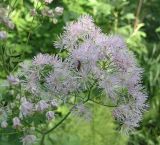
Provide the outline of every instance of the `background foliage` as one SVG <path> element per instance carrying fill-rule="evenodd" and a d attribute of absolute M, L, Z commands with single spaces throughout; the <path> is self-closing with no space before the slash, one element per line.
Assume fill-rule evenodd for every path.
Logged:
<path fill-rule="evenodd" d="M 133 134 L 128 137 L 115 131 L 116 125 L 108 108 L 97 106 L 92 104 L 94 117 L 91 123 L 87 123 L 81 120 L 73 119 L 69 119 L 59 128 L 49 136 L 47 137 L 46 144 L 65 145 L 122 145 L 126 144 L 131 145 L 160 145 L 160 86 L 160 18 L 160 0 L 149 0 L 151 1 L 143 0 L 55 0 L 48 6 L 51 8 L 55 8 L 56 6 L 60 6 L 64 7 L 64 11 L 63 16 L 60 17 L 57 24 L 53 24 L 51 20 L 45 17 L 36 16 L 34 19 L 30 14 L 30 10 L 36 7 L 36 1 L 32 0 L 2 0 L 1 7 L 5 7 L 6 9 L 10 6 L 11 10 L 10 17 L 16 26 L 13 30 L 9 30 L 0 23 L 0 30 L 5 30 L 10 34 L 6 42 L 0 42 L 1 48 L 1 54 L 5 52 L 5 59 L 0 55 L 0 78 L 1 85 L 0 90 L 0 101 L 9 97 L 11 92 L 5 89 L 4 88 L 4 81 L 9 72 L 16 72 L 18 63 L 31 58 L 39 52 L 53 54 L 58 53 L 54 48 L 53 43 L 61 32 L 64 25 L 68 22 L 75 19 L 82 14 L 87 13 L 92 15 L 97 25 L 101 27 L 102 31 L 109 34 L 118 34 L 124 37 L 129 47 L 135 54 L 138 59 L 139 63 L 144 69 L 144 76 L 143 80 L 149 95 L 150 96 L 148 102 L 150 107 L 147 113 L 145 114 L 140 126 Z M 0 135 L 0 144 L 5 145 L 14 144 L 18 145 L 18 134 L 14 135 Z M 66 110 L 64 109 L 59 111 L 62 112 Z"/>

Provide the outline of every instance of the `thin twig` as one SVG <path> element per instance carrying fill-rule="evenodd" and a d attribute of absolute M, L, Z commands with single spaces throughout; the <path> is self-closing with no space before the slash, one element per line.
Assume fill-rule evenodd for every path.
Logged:
<path fill-rule="evenodd" d="M 47 134 L 51 132 L 55 129 L 67 119 L 70 114 L 71 114 L 72 110 L 75 106 L 73 106 L 70 110 L 64 117 L 62 120 L 58 122 L 55 126 L 44 133 L 45 134 Z"/>
<path fill-rule="evenodd" d="M 2 135 L 11 135 L 11 134 L 17 134 L 20 133 L 20 131 L 19 132 L 9 132 L 10 133 L 0 132 L 0 134 L 2 134 Z M 22 131 L 21 131 L 22 132 Z"/>
<path fill-rule="evenodd" d="M 0 49 L 1 50 L 0 54 L 1 52 L 2 65 L 4 69 L 6 74 L 8 75 L 9 73 L 9 69 L 8 71 L 6 61 L 4 56 L 5 54 L 4 55 L 5 51 L 5 46 L 2 46 Z M 3 49 L 4 49 L 4 50 L 3 51 Z"/>
<path fill-rule="evenodd" d="M 112 105 L 102 104 L 94 100 L 90 99 L 88 100 L 99 105 L 107 107 L 117 107 L 117 105 Z"/>
<path fill-rule="evenodd" d="M 71 113 L 72 109 L 76 106 L 73 106 L 70 110 L 64 117 L 63 119 L 59 121 L 56 125 L 47 131 L 43 133 L 42 134 L 42 138 L 40 144 L 40 145 L 44 145 L 45 136 L 54 130 L 62 124 L 68 117 Z"/>
<path fill-rule="evenodd" d="M 27 44 L 28 45 L 31 34 L 31 31 L 33 32 L 33 30 L 30 30 L 29 31 L 27 38 L 26 44 L 25 44 L 27 48 Z M 32 25 L 35 19 L 35 16 L 33 16 L 31 23 Z M 37 9 L 38 5 L 38 1 L 37 1 L 35 9 Z M 39 6 L 38 10 L 40 8 Z"/>

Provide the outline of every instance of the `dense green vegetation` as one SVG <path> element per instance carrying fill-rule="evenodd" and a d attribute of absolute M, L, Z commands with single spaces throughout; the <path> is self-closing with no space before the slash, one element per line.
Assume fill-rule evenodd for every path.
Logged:
<path fill-rule="evenodd" d="M 53 44 L 57 37 L 62 31 L 63 27 L 66 23 L 75 19 L 82 14 L 88 13 L 93 17 L 96 23 L 102 30 L 104 32 L 108 34 L 117 34 L 122 35 L 125 39 L 129 48 L 135 53 L 139 63 L 144 70 L 143 82 L 149 95 L 149 101 L 148 99 L 149 109 L 145 114 L 139 128 L 132 134 L 128 136 L 122 134 L 116 131 L 117 125 L 113 120 L 110 109 L 98 105 L 93 105 L 93 113 L 94 115 L 93 120 L 89 123 L 79 120 L 70 118 L 60 127 L 46 138 L 46 145 L 117 145 L 160 145 L 160 64 L 160 5 L 160 0 L 149 0 L 151 1 L 143 0 L 55 0 L 47 6 L 53 9 L 58 6 L 60 6 L 64 8 L 63 16 L 57 17 L 57 24 L 50 17 L 40 16 L 40 11 L 42 7 L 36 6 L 36 0 L 2 0 L 0 3 L 0 8 L 4 8 L 9 10 L 9 15 L 15 25 L 14 29 L 9 29 L 2 23 L 0 23 L 0 30 L 4 30 L 8 32 L 8 38 L 4 41 L 0 41 L 0 101 L 5 100 L 10 97 L 12 92 L 9 90 L 4 89 L 6 79 L 10 72 L 16 72 L 18 68 L 18 64 L 23 61 L 30 59 L 35 55 L 41 52 L 44 53 L 56 54 L 58 53 Z M 1 128 L 0 130 L 0 145 L 20 145 L 18 137 L 22 134 L 13 134 L 9 135 L 1 134 Z M 34 8 L 36 9 L 38 14 L 33 17 L 29 12 Z M 60 112 L 66 111 L 62 107 L 59 111 Z M 63 52 L 59 55 L 66 56 Z"/>

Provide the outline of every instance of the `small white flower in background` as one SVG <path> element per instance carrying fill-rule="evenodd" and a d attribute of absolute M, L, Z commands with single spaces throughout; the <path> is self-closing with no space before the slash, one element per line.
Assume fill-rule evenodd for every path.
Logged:
<path fill-rule="evenodd" d="M 47 109 L 48 109 L 49 105 L 45 102 L 47 101 L 42 100 L 40 101 L 36 104 L 36 111 L 38 111 L 42 112 Z"/>
<path fill-rule="evenodd" d="M 53 24 L 57 24 L 58 23 L 58 19 L 54 18 L 52 20 Z"/>
<path fill-rule="evenodd" d="M 7 32 L 5 31 L 0 31 L 0 40 L 4 40 L 7 39 Z"/>
<path fill-rule="evenodd" d="M 20 80 L 16 77 L 12 75 L 9 75 L 7 78 L 7 79 L 11 85 L 18 85 L 20 82 Z"/>
<path fill-rule="evenodd" d="M 24 136 L 21 140 L 23 144 L 24 145 L 33 145 L 35 143 L 36 139 L 37 139 L 35 135 L 28 135 Z"/>
<path fill-rule="evenodd" d="M 57 100 L 52 100 L 51 99 L 50 104 L 53 109 L 57 109 L 58 105 L 58 104 Z"/>
<path fill-rule="evenodd" d="M 53 10 L 48 7 L 46 7 L 42 9 L 41 12 L 42 16 L 44 16 L 53 17 L 54 15 L 54 14 Z"/>
<path fill-rule="evenodd" d="M 35 16 L 37 14 L 36 9 L 31 9 L 30 11 L 30 15 L 33 16 Z"/>
<path fill-rule="evenodd" d="M 49 4 L 53 2 L 53 0 L 44 0 L 45 2 L 45 3 Z"/>
<path fill-rule="evenodd" d="M 47 121 L 48 119 L 49 121 L 55 118 L 55 113 L 53 111 L 48 111 L 46 114 Z"/>
<path fill-rule="evenodd" d="M 28 101 L 27 102 L 26 100 L 22 102 L 20 107 L 20 111 L 25 118 L 27 115 L 31 115 L 33 111 L 33 104 Z"/>
<path fill-rule="evenodd" d="M 6 121 L 2 121 L 1 124 L 2 129 L 3 128 L 7 128 L 8 124 Z"/>
<path fill-rule="evenodd" d="M 41 12 L 42 16 L 48 16 L 48 12 L 49 8 L 47 7 L 46 7 L 42 9 Z"/>
<path fill-rule="evenodd" d="M 61 15 L 63 14 L 64 8 L 62 7 L 56 7 L 55 10 L 56 15 L 60 16 Z"/>
<path fill-rule="evenodd" d="M 54 15 L 52 8 L 51 10 L 50 8 L 47 12 L 47 16 L 49 17 L 53 17 Z"/>
<path fill-rule="evenodd" d="M 14 117 L 13 120 L 13 128 L 18 128 L 22 125 L 20 119 L 18 117 Z"/>

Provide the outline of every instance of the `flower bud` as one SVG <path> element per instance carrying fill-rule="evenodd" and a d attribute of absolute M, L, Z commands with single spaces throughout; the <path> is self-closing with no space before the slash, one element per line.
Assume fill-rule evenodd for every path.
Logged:
<path fill-rule="evenodd" d="M 1 126 L 3 128 L 7 128 L 8 124 L 6 121 L 2 121 Z"/>
<path fill-rule="evenodd" d="M 57 24 L 58 22 L 59 21 L 55 18 L 52 19 L 53 24 Z"/>
<path fill-rule="evenodd" d="M 36 106 L 36 110 L 42 112 L 48 108 L 50 106 L 43 100 L 42 100 L 38 102 Z"/>
<path fill-rule="evenodd" d="M 41 10 L 41 14 L 44 16 L 53 17 L 54 15 L 53 10 L 48 7 L 45 7 L 45 8 Z"/>
<path fill-rule="evenodd" d="M 23 145 L 30 145 L 34 144 L 36 140 L 36 136 L 34 135 L 27 135 L 23 137 L 21 141 L 22 141 Z"/>
<path fill-rule="evenodd" d="M 18 117 L 14 117 L 13 120 L 13 127 L 16 128 L 20 127 L 21 125 L 20 119 Z"/>
<path fill-rule="evenodd" d="M 55 113 L 53 111 L 48 111 L 46 114 L 47 121 L 48 119 L 49 121 L 55 118 Z"/>
<path fill-rule="evenodd" d="M 58 105 L 57 101 L 56 100 L 52 100 L 50 103 L 50 104 L 53 109 L 57 109 Z"/>
<path fill-rule="evenodd" d="M 62 16 L 63 12 L 64 8 L 62 7 L 56 7 L 55 10 L 56 15 L 60 16 L 61 14 Z"/>
<path fill-rule="evenodd" d="M 7 39 L 7 32 L 5 31 L 0 31 L 0 40 L 4 40 Z"/>
<path fill-rule="evenodd" d="M 11 85 L 18 85 L 20 81 L 18 81 L 20 80 L 12 75 L 9 75 L 7 78 L 7 79 Z"/>
<path fill-rule="evenodd" d="M 22 115 L 26 116 L 32 114 L 33 110 L 33 104 L 28 101 L 23 101 L 20 107 L 20 111 L 22 114 Z"/>

